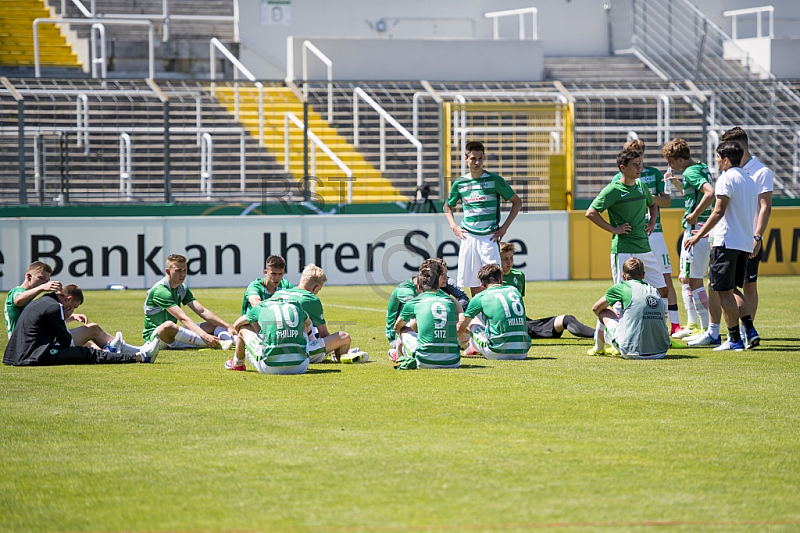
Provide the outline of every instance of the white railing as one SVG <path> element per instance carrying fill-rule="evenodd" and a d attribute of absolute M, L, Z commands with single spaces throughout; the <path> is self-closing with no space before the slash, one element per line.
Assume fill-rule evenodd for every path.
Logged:
<path fill-rule="evenodd" d="M 756 15 L 757 37 L 759 38 L 763 37 L 762 30 L 762 14 L 765 12 L 769 13 L 768 22 L 769 20 L 769 32 L 768 36 L 770 39 L 774 38 L 774 7 L 770 5 L 743 9 L 727 11 L 723 12 L 723 17 L 732 17 L 732 22 L 731 39 L 737 40 L 737 19 L 739 16 Z"/>
<path fill-rule="evenodd" d="M 327 104 L 327 120 L 330 124 L 333 119 L 333 109 L 332 70 L 333 64 L 331 60 L 315 46 L 309 40 L 305 40 L 302 45 L 302 51 L 303 89 L 304 99 L 308 100 L 308 70 L 307 51 L 311 51 L 315 55 L 327 66 L 327 96 L 328 100 Z"/>
<path fill-rule="evenodd" d="M 79 94 L 76 100 L 76 124 L 77 136 L 76 143 L 78 147 L 84 147 L 84 155 L 89 155 L 89 137 L 88 133 L 89 125 L 88 98 L 86 94 Z"/>
<path fill-rule="evenodd" d="M 359 147 L 359 98 L 372 107 L 380 115 L 380 172 L 386 172 L 385 151 L 386 140 L 385 125 L 386 121 L 391 125 L 417 149 L 417 187 L 422 186 L 423 182 L 422 173 L 422 146 L 421 142 L 399 123 L 364 91 L 361 87 L 355 87 L 353 95 L 354 137 L 354 146 Z"/>
<path fill-rule="evenodd" d="M 202 135 L 200 162 L 200 191 L 201 195 L 205 192 L 207 201 L 212 199 L 213 182 L 213 139 L 209 133 L 205 131 Z"/>
<path fill-rule="evenodd" d="M 105 19 L 132 19 L 141 20 L 160 21 L 164 22 L 164 35 L 163 39 L 166 43 L 170 37 L 170 21 L 189 21 L 212 22 L 229 21 L 233 23 L 234 42 L 240 42 L 239 29 L 239 8 L 237 0 L 233 0 L 233 16 L 217 15 L 180 15 L 170 14 L 168 0 L 162 0 L 162 13 L 158 14 L 126 13 L 108 13 L 98 14 L 96 8 L 96 0 L 91 0 L 89 9 L 79 0 L 70 0 L 86 18 L 93 18 L 97 17 Z M 66 15 L 67 0 L 61 0 L 61 16 Z"/>
<path fill-rule="evenodd" d="M 800 176 L 800 130 L 796 130 L 794 134 L 794 142 L 793 165 L 793 183 L 796 187 L 798 184 L 798 176 Z"/>
<path fill-rule="evenodd" d="M 714 130 L 709 130 L 708 132 L 706 146 L 706 163 L 712 175 L 716 176 L 719 171 L 715 155 L 716 148 L 719 144 L 720 137 L 718 132 Z"/>
<path fill-rule="evenodd" d="M 342 170 L 347 178 L 346 198 L 348 203 L 352 203 L 353 195 L 352 183 L 353 173 L 351 169 L 337 156 L 333 152 L 320 138 L 309 129 L 308 132 L 308 137 L 312 144 L 310 153 L 311 173 L 314 177 L 317 177 L 316 168 L 316 147 L 319 147 L 331 160 L 336 166 Z M 290 126 L 293 124 L 305 133 L 306 129 L 304 124 L 297 116 L 290 112 L 286 112 L 284 122 L 284 172 L 290 173 Z M 316 180 L 309 180 L 311 190 L 311 194 L 315 192 Z"/>
<path fill-rule="evenodd" d="M 92 57 L 91 58 L 91 68 L 92 78 L 98 78 L 98 64 L 100 77 L 104 80 L 107 76 L 107 72 L 105 28 L 104 24 L 100 23 L 96 23 L 91 25 L 91 34 L 90 45 Z M 97 46 L 99 38 L 99 53 Z"/>
<path fill-rule="evenodd" d="M 119 168 L 120 178 L 119 189 L 120 195 L 125 197 L 128 201 L 132 199 L 132 155 L 131 138 L 128 133 L 120 133 L 119 144 Z"/>
<path fill-rule="evenodd" d="M 530 13 L 532 16 L 532 40 L 538 40 L 538 11 L 536 7 L 523 8 L 484 13 L 484 17 L 493 19 L 493 40 L 499 40 L 499 18 L 509 16 L 518 16 L 519 22 L 519 40 L 525 40 L 526 36 L 524 20 L 524 15 Z"/>
<path fill-rule="evenodd" d="M 223 55 L 234 67 L 234 80 L 238 80 L 240 71 L 249 81 L 254 82 L 258 90 L 258 122 L 259 142 L 263 147 L 264 141 L 264 91 L 263 84 L 257 80 L 253 74 L 233 55 L 223 43 L 216 38 L 211 38 L 210 43 L 210 79 L 212 80 L 211 89 L 212 95 L 216 96 L 214 81 L 216 77 L 215 50 L 219 50 Z M 234 101 L 235 117 L 237 121 L 240 120 L 240 100 L 239 87 L 238 83 L 234 83 Z"/>
<path fill-rule="evenodd" d="M 91 25 L 101 23 L 105 25 L 144 25 L 148 26 L 148 55 L 149 77 L 151 80 L 154 76 L 154 25 L 152 21 L 144 20 L 110 19 L 83 19 L 61 18 L 38 18 L 33 21 L 34 54 L 35 58 L 35 74 L 36 78 L 41 77 L 41 70 L 39 50 L 39 36 L 38 29 L 39 25 L 44 23 L 53 24 L 70 23 L 68 24 Z"/>

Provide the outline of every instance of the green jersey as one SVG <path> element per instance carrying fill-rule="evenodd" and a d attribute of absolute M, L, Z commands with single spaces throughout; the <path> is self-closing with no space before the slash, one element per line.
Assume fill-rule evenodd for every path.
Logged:
<path fill-rule="evenodd" d="M 416 359 L 420 362 L 432 365 L 454 365 L 460 361 L 460 352 L 456 328 L 458 316 L 455 300 L 440 290 L 421 293 L 406 303 L 399 316 L 406 322 L 416 317 L 418 331 Z"/>
<path fill-rule="evenodd" d="M 16 325 L 18 319 L 25 306 L 18 306 L 13 302 L 16 296 L 26 291 L 21 285 L 9 291 L 5 303 L 5 308 L 4 312 L 6 327 L 9 338 L 10 338 Z"/>
<path fill-rule="evenodd" d="M 531 339 L 527 331 L 525 307 L 519 292 L 514 286 L 499 285 L 489 287 L 473 297 L 465 311 L 465 316 L 472 318 L 483 312 L 491 350 L 496 353 L 515 354 L 527 353 L 531 344 Z"/>
<path fill-rule="evenodd" d="M 646 230 L 648 207 L 652 205 L 654 201 L 653 197 L 648 188 L 638 178 L 633 185 L 629 186 L 624 184 L 622 180 L 611 182 L 599 193 L 590 206 L 601 213 L 608 210 L 609 222 L 612 226 L 617 227 L 627 222 L 631 226 L 631 230 L 628 234 L 613 235 L 611 253 L 645 253 L 651 250 Z"/>
<path fill-rule="evenodd" d="M 412 277 L 399 284 L 394 290 L 391 295 L 387 306 L 386 325 L 386 337 L 391 342 L 395 340 L 397 335 L 394 330 L 394 326 L 404 304 L 410 300 L 418 294 L 416 286 Z"/>
<path fill-rule="evenodd" d="M 278 295 L 288 300 L 298 303 L 311 320 L 313 326 L 318 327 L 326 323 L 324 317 L 322 304 L 319 298 L 309 291 L 296 287 L 287 289 L 276 292 L 273 298 Z"/>
<path fill-rule="evenodd" d="M 248 322 L 252 324 L 258 324 L 262 341 L 262 352 L 259 359 L 269 366 L 295 366 L 304 362 L 307 357 L 306 346 L 307 342 L 304 333 L 304 322 L 308 316 L 303 310 L 299 303 L 295 302 L 288 298 L 277 296 L 263 301 L 248 311 L 245 316 Z"/>
<path fill-rule="evenodd" d="M 686 168 L 683 173 L 683 187 L 685 210 L 685 215 L 692 213 L 702 199 L 704 195 L 702 191 L 703 186 L 707 183 L 712 186 L 710 171 L 705 163 L 699 162 Z M 698 218 L 698 223 L 704 223 L 708 218 L 712 211 L 713 202 Z M 684 229 L 696 229 L 695 227 L 689 228 L 684 219 L 682 225 Z"/>
<path fill-rule="evenodd" d="M 167 276 L 154 285 L 147 291 L 146 298 L 143 308 L 145 315 L 144 320 L 143 339 L 148 340 L 157 327 L 164 323 L 173 319 L 173 316 L 166 310 L 171 307 L 185 305 L 195 300 L 191 291 L 184 283 L 175 288 L 171 288 Z"/>
<path fill-rule="evenodd" d="M 517 289 L 523 297 L 525 294 L 525 274 L 517 269 L 512 268 L 509 274 L 503 274 L 503 286 L 511 286 Z"/>
<path fill-rule="evenodd" d="M 645 167 L 642 172 L 639 180 L 647 186 L 653 196 L 655 197 L 664 192 L 664 176 L 656 167 Z M 662 228 L 660 218 L 660 208 L 659 210 L 654 231 L 655 232 L 662 232 Z M 621 172 L 615 175 L 612 181 L 618 181 L 623 177 Z"/>
<path fill-rule="evenodd" d="M 452 185 L 447 200 L 447 205 L 453 208 L 461 201 L 464 213 L 461 228 L 474 235 L 486 235 L 498 230 L 501 212 L 500 197 L 508 201 L 516 194 L 502 177 L 496 174 L 485 171 L 479 179 L 473 179 L 469 173 L 455 180 Z"/>
<path fill-rule="evenodd" d="M 274 293 L 270 294 L 267 290 L 266 284 L 267 282 L 266 278 L 259 278 L 250 283 L 246 289 L 243 297 L 241 314 L 245 315 L 248 310 L 252 308 L 249 301 L 249 296 L 258 296 L 263 301 L 269 299 Z M 294 287 L 294 285 L 282 278 L 275 292 L 279 290 L 288 289 Z"/>

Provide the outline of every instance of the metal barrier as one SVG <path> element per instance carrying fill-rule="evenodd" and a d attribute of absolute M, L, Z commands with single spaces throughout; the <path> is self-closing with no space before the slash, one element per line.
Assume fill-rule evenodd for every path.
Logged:
<path fill-rule="evenodd" d="M 308 85 L 307 50 L 309 50 L 319 58 L 327 66 L 327 78 L 328 82 L 327 87 L 328 94 L 327 111 L 328 118 L 327 119 L 330 124 L 333 120 L 333 106 L 332 77 L 332 61 L 307 39 L 302 43 L 302 58 L 303 80 L 304 84 L 303 89 L 303 94 L 306 100 L 308 99 Z"/>
<path fill-rule="evenodd" d="M 83 146 L 85 155 L 89 155 L 89 138 L 88 134 L 89 122 L 89 115 L 88 98 L 86 94 L 82 93 L 76 99 L 76 116 L 77 146 L 79 147 Z"/>
<path fill-rule="evenodd" d="M 211 136 L 208 132 L 204 132 L 202 136 L 200 162 L 200 192 L 206 194 L 206 199 L 211 201 L 213 186 L 213 140 Z"/>
<path fill-rule="evenodd" d="M 382 173 L 386 171 L 385 151 L 386 143 L 385 122 L 389 122 L 399 133 L 413 144 L 417 151 L 417 187 L 422 186 L 423 182 L 422 173 L 422 144 L 416 137 L 411 134 L 377 103 L 361 88 L 357 86 L 353 93 L 354 146 L 359 147 L 359 98 L 372 107 L 380 116 L 380 169 Z"/>
<path fill-rule="evenodd" d="M 120 159 L 119 167 L 120 171 L 120 180 L 119 189 L 120 195 L 125 197 L 128 201 L 132 199 L 132 153 L 131 138 L 128 133 L 120 133 L 119 153 Z"/>
<path fill-rule="evenodd" d="M 103 24 L 122 25 L 144 25 L 148 26 L 148 54 L 149 78 L 154 78 L 154 25 L 152 21 L 142 20 L 114 19 L 84 19 L 62 18 L 38 18 L 33 21 L 34 54 L 35 64 L 35 75 L 37 78 L 41 77 L 41 71 L 39 49 L 39 39 L 38 26 L 43 23 L 54 24 L 59 24 L 63 23 L 87 25 L 91 26 L 99 23 Z"/>
<path fill-rule="evenodd" d="M 91 35 L 90 46 L 92 55 L 91 62 L 91 68 L 92 78 L 98 78 L 98 64 L 100 67 L 100 77 L 104 79 L 107 77 L 107 61 L 105 31 L 105 26 L 101 23 L 97 23 L 91 25 Z M 98 37 L 100 42 L 100 49 L 98 54 L 97 45 Z"/>
<path fill-rule="evenodd" d="M 732 22 L 731 39 L 737 40 L 737 17 L 741 16 L 754 14 L 756 18 L 757 33 L 756 37 L 760 38 L 763 37 L 762 32 L 762 13 L 767 12 L 769 15 L 769 33 L 767 37 L 774 38 L 774 7 L 770 5 L 764 6 L 727 11 L 723 12 L 723 17 L 732 17 Z"/>
<path fill-rule="evenodd" d="M 215 49 L 220 50 L 224 57 L 229 60 L 234 67 L 234 80 L 238 80 L 239 71 L 250 81 L 254 83 L 258 90 L 258 121 L 259 141 L 263 146 L 264 142 L 264 91 L 263 84 L 257 80 L 253 74 L 233 55 L 223 43 L 216 38 L 210 39 L 210 74 L 212 95 L 215 95 L 215 83 L 212 82 L 216 79 Z M 240 100 L 238 83 L 234 83 L 234 91 L 235 119 L 240 120 Z"/>
<path fill-rule="evenodd" d="M 525 34 L 524 15 L 530 13 L 532 16 L 532 40 L 538 40 L 538 9 L 535 7 L 524 8 L 484 13 L 484 17 L 493 19 L 493 40 L 499 40 L 499 27 L 498 20 L 502 17 L 518 15 L 519 19 L 519 40 L 525 40 Z"/>

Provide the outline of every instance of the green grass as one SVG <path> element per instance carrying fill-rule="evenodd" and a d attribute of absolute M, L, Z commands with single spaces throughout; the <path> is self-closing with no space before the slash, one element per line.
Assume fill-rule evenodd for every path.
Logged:
<path fill-rule="evenodd" d="M 800 277 L 773 277 L 760 279 L 761 299 L 757 325 L 765 341 L 759 349 L 742 353 L 714 353 L 706 349 L 673 350 L 663 362 L 586 357 L 589 341 L 571 338 L 535 342 L 528 360 L 497 362 L 469 357 L 459 370 L 402 372 L 392 370 L 383 336 L 384 302 L 370 287 L 326 287 L 321 294 L 329 324 L 341 323 L 372 356 L 368 365 L 315 365 L 303 376 L 275 376 L 223 371 L 227 351 L 163 351 L 154 365 L 0 368 L 0 532 L 271 531 L 288 532 L 531 531 L 695 532 L 799 531 L 800 522 Z M 591 325 L 591 305 L 607 287 L 607 282 L 528 283 L 526 304 L 532 317 L 570 312 Z M 128 342 L 140 341 L 142 291 L 90 292 L 80 310 L 112 332 L 122 329 Z M 242 290 L 200 289 L 194 292 L 204 304 L 232 322 L 239 310 Z"/>

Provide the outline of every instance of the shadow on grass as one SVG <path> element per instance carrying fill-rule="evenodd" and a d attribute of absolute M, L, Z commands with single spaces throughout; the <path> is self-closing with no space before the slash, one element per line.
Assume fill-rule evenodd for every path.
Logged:
<path fill-rule="evenodd" d="M 662 359 L 696 359 L 699 357 L 695 355 L 689 355 L 673 354 L 669 353 Z"/>
<path fill-rule="evenodd" d="M 529 357 L 531 356 L 524 358 L 524 361 L 528 361 L 545 360 L 555 360 L 558 358 L 554 357 Z"/>
<path fill-rule="evenodd" d="M 776 345 L 771 343 L 765 347 L 763 344 L 755 348 L 750 349 L 745 351 L 749 353 L 766 352 L 778 352 L 797 351 L 799 347 L 795 345 Z"/>
<path fill-rule="evenodd" d="M 337 373 L 341 373 L 341 370 L 337 368 L 338 369 L 331 369 L 309 368 L 306 373 L 307 374 L 318 374 Z"/>
<path fill-rule="evenodd" d="M 480 368 L 486 368 L 486 366 L 485 365 L 471 364 L 464 364 L 462 363 L 459 367 L 459 369 L 463 369 Z"/>

